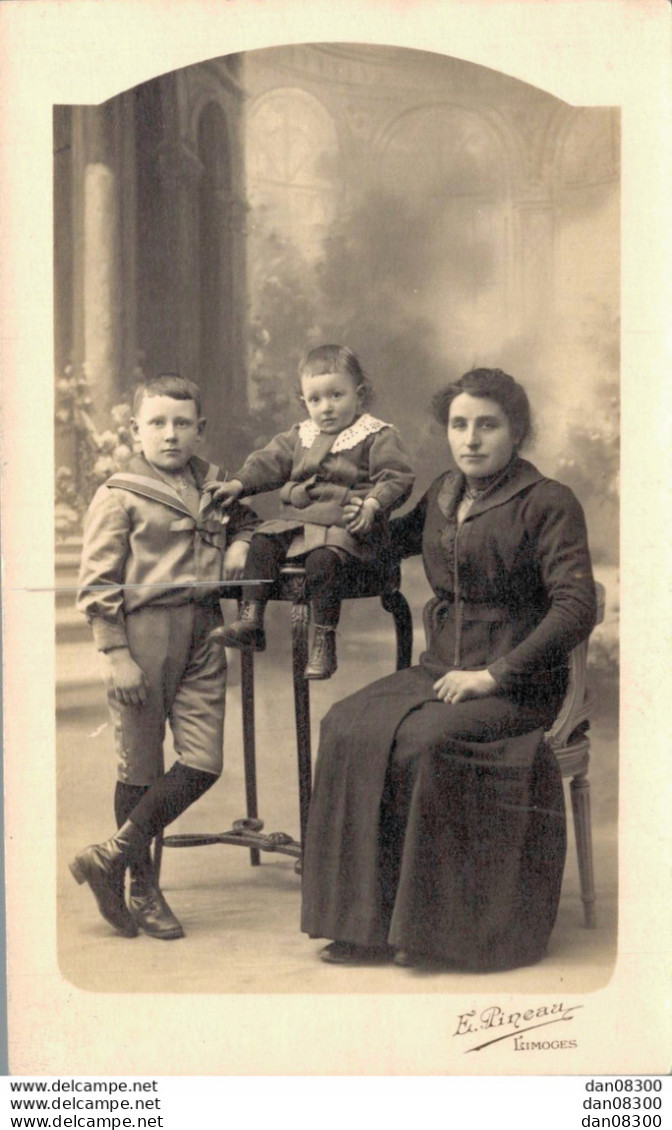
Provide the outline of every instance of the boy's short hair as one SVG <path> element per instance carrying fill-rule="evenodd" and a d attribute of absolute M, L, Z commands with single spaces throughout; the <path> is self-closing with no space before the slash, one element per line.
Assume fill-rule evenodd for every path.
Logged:
<path fill-rule="evenodd" d="M 196 407 L 197 417 L 201 418 L 201 393 L 198 385 L 194 382 L 175 373 L 164 373 L 151 378 L 141 383 L 136 387 L 133 398 L 133 415 L 138 416 L 141 405 L 145 398 L 156 396 L 167 396 L 179 400 L 194 400 Z"/>

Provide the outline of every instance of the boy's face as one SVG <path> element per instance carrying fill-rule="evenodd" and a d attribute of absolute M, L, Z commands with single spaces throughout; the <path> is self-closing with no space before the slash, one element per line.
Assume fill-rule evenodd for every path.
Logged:
<path fill-rule="evenodd" d="M 301 381 L 302 398 L 311 419 L 322 432 L 333 434 L 341 431 L 350 425 L 361 410 L 361 388 L 357 387 L 350 376 L 337 373 L 329 373 L 320 375 L 303 377 Z"/>
<path fill-rule="evenodd" d="M 195 452 L 206 421 L 198 416 L 194 400 L 183 400 L 164 395 L 143 397 L 137 416 L 132 421 L 133 434 L 139 440 L 146 460 L 160 471 L 171 473 L 181 470 Z"/>

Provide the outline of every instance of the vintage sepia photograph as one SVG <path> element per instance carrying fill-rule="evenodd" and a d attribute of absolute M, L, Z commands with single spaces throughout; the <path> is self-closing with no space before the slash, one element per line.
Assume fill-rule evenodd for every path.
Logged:
<path fill-rule="evenodd" d="M 114 1047 L 114 1071 L 261 1073 L 288 1067 L 269 1035 L 257 1056 L 219 1030 L 224 1008 L 242 1028 L 301 1022 L 301 1049 L 319 1025 L 337 1025 L 340 1058 L 325 1073 L 573 1073 L 594 1054 L 613 1062 L 615 1035 L 591 1043 L 588 1026 L 604 1021 L 643 942 L 629 926 L 639 900 L 652 898 L 633 862 L 632 735 L 635 676 L 622 680 L 623 602 L 631 588 L 622 571 L 623 537 L 621 445 L 625 342 L 631 375 L 633 306 L 624 304 L 623 210 L 629 201 L 624 98 L 591 95 L 489 49 L 462 48 L 446 26 L 435 44 L 407 20 L 387 37 L 376 15 L 367 31 L 309 18 L 291 34 L 232 34 L 234 6 L 220 6 L 211 52 L 200 22 L 187 49 L 158 52 L 156 62 L 113 67 L 102 97 L 50 97 L 42 113 L 50 207 L 53 378 L 40 374 L 40 418 L 50 457 L 40 457 L 43 565 L 26 565 L 22 595 L 49 631 L 49 661 L 32 654 L 46 688 L 39 716 L 49 787 L 44 822 L 32 836 L 29 809 L 20 808 L 15 839 L 48 860 L 42 906 L 68 1058 L 62 1060 L 49 1023 L 43 1053 L 16 1039 L 28 1069 L 101 1071 Z M 429 1062 L 388 1036 L 371 1046 L 371 1025 L 430 1030 L 440 1015 L 441 1039 Z M 317 1043 L 290 1071 L 325 1071 Z M 122 1047 L 106 1025 L 98 1043 L 96 1017 L 120 1015 Z M 9 968 L 22 966 L 17 933 Z M 653 785 L 665 784 L 653 750 Z M 360 1037 L 344 1052 L 351 1023 Z"/>
<path fill-rule="evenodd" d="M 619 110 L 569 106 L 548 93 L 482 66 L 424 51 L 359 44 L 301 44 L 216 58 L 155 78 L 97 106 L 54 108 L 56 400 L 56 594 L 60 969 L 77 987 L 116 992 L 461 992 L 491 970 L 518 990 L 595 989 L 612 974 L 616 936 L 618 744 Z M 209 510 L 229 517 L 225 554 L 249 552 L 244 578 L 279 578 L 274 587 L 242 585 L 240 607 L 227 600 L 222 641 L 193 656 L 202 626 L 181 624 L 192 602 L 216 624 L 212 584 L 224 574 L 199 543 L 199 490 L 208 476 L 188 453 L 222 468 L 238 487 Z M 296 872 L 297 841 L 305 839 L 313 752 L 325 714 L 341 701 L 323 734 L 326 781 L 316 802 L 313 854 L 304 865 L 304 929 L 335 943 L 325 950 L 300 933 L 302 879 Z M 207 423 L 182 459 L 170 411 L 190 415 Z M 145 700 L 124 685 L 129 653 L 151 681 Z M 441 677 L 473 668 L 492 683 L 436 688 Z M 369 531 L 349 533 L 348 506 L 379 515 Z M 206 841 L 251 817 L 241 840 Z M 217 716 L 227 687 L 223 772 Z M 151 840 L 166 830 L 160 863 L 150 859 Z M 341 775 L 355 775 L 362 760 L 365 775 L 342 792 Z M 438 809 L 426 824 L 414 810 L 425 803 Z M 422 783 L 425 762 L 446 778 Z M 124 865 L 129 874 L 128 907 L 119 885 Z M 180 378 L 199 384 L 198 408 Z M 176 742 L 160 754 L 166 721 Z M 101 673 L 112 681 L 110 720 Z"/>

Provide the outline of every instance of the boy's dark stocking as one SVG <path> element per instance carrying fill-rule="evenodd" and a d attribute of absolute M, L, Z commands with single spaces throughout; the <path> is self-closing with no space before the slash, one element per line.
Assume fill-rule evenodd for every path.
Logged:
<path fill-rule="evenodd" d="M 114 810 L 117 827 L 121 827 L 128 819 L 132 811 L 142 798 L 150 786 L 140 786 L 130 785 L 121 781 L 117 781 L 115 790 L 114 801 Z"/>
<path fill-rule="evenodd" d="M 149 788 L 129 816 L 130 821 L 142 832 L 148 841 L 152 839 L 214 785 L 218 778 L 214 774 L 201 771 L 177 762 L 159 780 Z"/>

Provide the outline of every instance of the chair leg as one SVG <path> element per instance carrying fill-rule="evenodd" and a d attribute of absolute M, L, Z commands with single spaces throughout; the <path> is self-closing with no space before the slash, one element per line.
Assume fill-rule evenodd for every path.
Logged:
<path fill-rule="evenodd" d="M 596 928 L 595 909 L 595 888 L 594 881 L 589 779 L 585 773 L 573 777 L 570 786 L 570 790 L 574 822 L 582 902 L 584 907 L 584 924 L 586 928 Z"/>
<path fill-rule="evenodd" d="M 309 605 L 302 600 L 292 604 L 292 646 L 293 680 L 297 745 L 300 819 L 300 837 L 302 845 L 305 844 L 308 815 L 312 786 L 309 684 L 303 675 L 308 661 Z"/>
<path fill-rule="evenodd" d="M 409 606 L 403 594 L 399 591 L 381 595 L 381 601 L 383 608 L 393 616 L 395 628 L 397 649 L 397 658 L 396 669 L 400 670 L 410 667 L 412 659 L 413 635 L 413 628 L 412 617 Z"/>
<path fill-rule="evenodd" d="M 254 660 L 252 651 L 240 650 L 241 676 L 241 691 L 244 765 L 247 816 L 254 819 L 258 817 L 256 770 L 254 687 Z M 250 864 L 257 867 L 260 863 L 260 853 L 258 849 L 250 848 Z"/>

